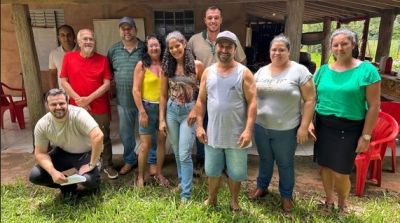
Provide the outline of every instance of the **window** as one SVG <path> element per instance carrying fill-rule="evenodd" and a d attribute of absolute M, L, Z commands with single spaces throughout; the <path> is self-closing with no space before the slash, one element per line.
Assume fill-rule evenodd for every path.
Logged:
<path fill-rule="evenodd" d="M 189 10 L 184 10 L 182 11 L 154 11 L 155 23 L 155 30 L 156 34 L 163 36 L 167 35 L 169 32 L 177 30 L 181 32 L 187 39 L 194 34 L 194 15 L 193 11 Z"/>
<path fill-rule="evenodd" d="M 37 9 L 33 10 L 29 10 L 31 22 L 31 26 L 34 27 L 50 28 L 54 28 L 59 27 L 59 26 L 64 24 L 64 10 L 62 9 Z"/>

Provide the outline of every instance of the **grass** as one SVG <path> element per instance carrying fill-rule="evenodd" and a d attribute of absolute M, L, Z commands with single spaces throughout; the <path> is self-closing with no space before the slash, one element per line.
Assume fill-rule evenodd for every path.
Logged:
<path fill-rule="evenodd" d="M 249 201 L 245 196 L 243 190 L 240 196 L 240 201 L 243 209 L 242 213 L 234 214 L 229 209 L 229 193 L 225 185 L 221 190 L 219 196 L 220 205 L 213 208 L 205 207 L 202 203 L 206 195 L 206 180 L 203 178 L 195 182 L 192 201 L 188 204 L 181 205 L 179 195 L 171 190 L 155 186 L 149 186 L 139 190 L 130 185 L 113 185 L 108 182 L 103 183 L 101 187 L 101 194 L 78 198 L 74 197 L 63 198 L 54 190 L 36 186 L 28 186 L 24 183 L 20 182 L 10 185 L 1 185 L 1 222 L 33 222 L 37 223 L 42 222 L 345 222 L 400 222 L 400 199 L 398 193 L 383 193 L 371 198 L 366 197 L 360 198 L 351 196 L 350 203 L 358 209 L 345 216 L 340 215 L 336 212 L 325 212 L 318 208 L 318 198 L 323 196 L 312 190 L 307 194 L 296 198 L 296 206 L 292 215 L 286 215 L 281 211 L 279 195 L 272 193 L 264 199 L 256 202 Z"/>

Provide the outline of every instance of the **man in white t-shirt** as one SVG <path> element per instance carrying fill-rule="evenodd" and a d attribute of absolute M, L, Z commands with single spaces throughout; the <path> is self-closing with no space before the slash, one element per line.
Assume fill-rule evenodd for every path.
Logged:
<path fill-rule="evenodd" d="M 76 44 L 75 35 L 74 31 L 72 27 L 68 25 L 63 25 L 57 28 L 57 35 L 60 46 L 52 50 L 49 55 L 49 69 L 51 80 L 51 84 L 50 88 L 54 88 L 58 87 L 61 88 L 60 79 L 60 75 L 63 59 L 65 53 L 71 51 L 75 51 L 79 49 L 78 44 Z"/>
<path fill-rule="evenodd" d="M 81 183 L 82 188 L 91 191 L 96 191 L 100 182 L 100 174 L 97 165 L 100 155 L 103 149 L 103 134 L 97 123 L 85 109 L 67 104 L 68 99 L 67 94 L 61 89 L 51 89 L 46 94 L 46 102 L 49 112 L 40 119 L 37 123 L 34 130 L 35 148 L 35 158 L 37 163 L 33 168 L 29 177 L 30 182 L 39 185 L 61 189 L 62 194 L 77 192 L 78 185 L 74 184 L 63 186 L 60 184 L 67 183 L 67 175 L 74 171 L 78 174 L 86 178 L 85 182 Z"/>

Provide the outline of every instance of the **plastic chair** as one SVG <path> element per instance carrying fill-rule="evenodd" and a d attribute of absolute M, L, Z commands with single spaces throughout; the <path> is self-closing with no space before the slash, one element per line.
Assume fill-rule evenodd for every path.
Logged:
<path fill-rule="evenodd" d="M 390 115 L 396 120 L 398 125 L 400 125 L 400 102 L 381 102 L 381 111 L 382 111 L 389 114 Z M 396 139 L 394 139 L 386 144 L 388 145 L 382 147 L 381 156 L 383 157 L 385 156 L 386 150 L 389 147 L 392 151 L 391 150 L 392 160 L 392 172 L 394 173 L 396 170 Z M 400 131 L 397 133 L 400 134 Z"/>
<path fill-rule="evenodd" d="M 14 88 L 7 85 L 1 82 L 0 81 L 1 86 L 0 90 L 1 106 L 1 116 L 0 121 L 1 128 L 4 128 L 3 121 L 3 116 L 5 111 L 9 110 L 11 119 L 11 121 L 15 123 L 17 119 L 20 129 L 24 129 L 25 127 L 25 122 L 24 117 L 23 110 L 27 105 L 25 90 L 20 88 Z M 11 95 L 8 95 L 4 93 L 3 87 L 8 89 L 10 90 L 17 91 L 21 92 L 21 100 L 15 101 Z"/>
<path fill-rule="evenodd" d="M 382 160 L 381 151 L 383 146 L 386 146 L 387 143 L 392 140 L 396 137 L 399 130 L 398 124 L 393 117 L 388 114 L 383 112 L 379 112 L 377 121 L 374 127 L 370 144 L 368 149 L 366 152 L 358 154 L 355 159 L 356 173 L 356 181 L 355 194 L 358 196 L 363 196 L 365 184 L 367 177 L 368 170 L 370 169 L 370 178 L 374 178 L 377 182 L 377 186 L 381 186 Z"/>

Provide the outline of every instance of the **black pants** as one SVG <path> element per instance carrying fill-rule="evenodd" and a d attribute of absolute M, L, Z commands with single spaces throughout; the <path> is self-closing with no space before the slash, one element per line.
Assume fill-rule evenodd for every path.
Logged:
<path fill-rule="evenodd" d="M 76 154 L 66 152 L 60 148 L 58 146 L 48 153 L 56 170 L 61 172 L 75 167 L 78 171 L 81 166 L 89 163 L 91 156 L 91 152 Z M 75 184 L 63 186 L 59 185 L 61 184 L 54 183 L 51 176 L 48 172 L 38 165 L 35 165 L 31 171 L 29 178 L 31 183 L 39 185 L 54 188 L 60 188 L 62 192 L 72 191 L 76 189 L 77 185 Z M 91 190 L 99 187 L 100 181 L 100 174 L 98 168 L 94 168 L 93 170 L 83 175 L 86 179 L 86 182 L 81 183 L 86 189 Z"/>

